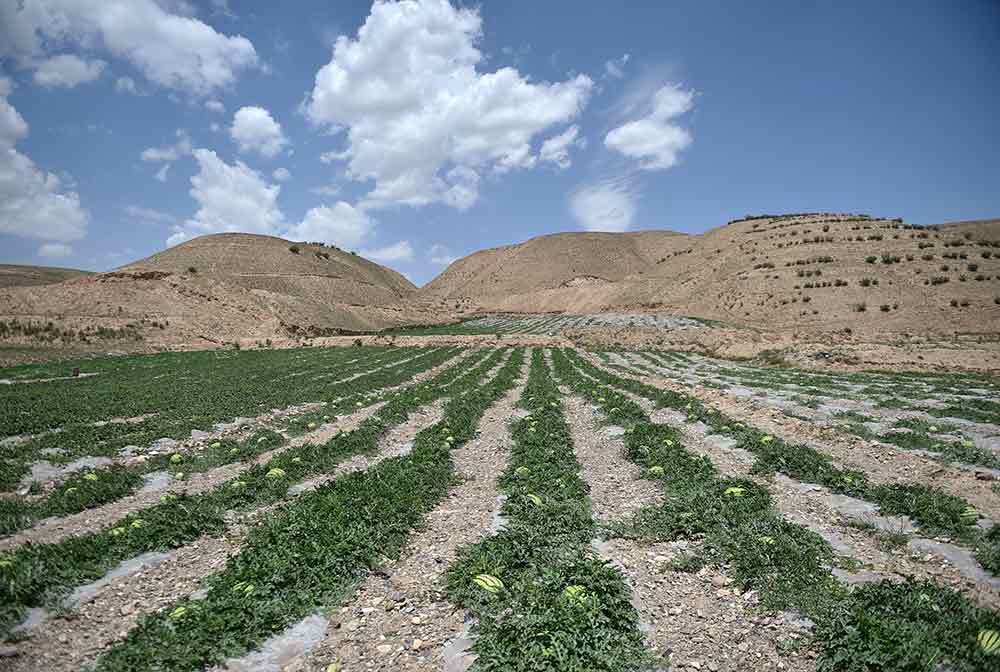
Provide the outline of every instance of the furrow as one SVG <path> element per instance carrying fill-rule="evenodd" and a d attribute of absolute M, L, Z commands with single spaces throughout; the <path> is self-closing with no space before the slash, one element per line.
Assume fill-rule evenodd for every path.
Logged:
<path fill-rule="evenodd" d="M 137 665 L 166 670 L 196 670 L 248 650 L 272 651 L 284 642 L 314 633 L 317 620 L 309 615 L 351 594 L 359 577 L 386 557 L 397 557 L 410 532 L 444 495 L 452 480 L 449 456 L 452 440 L 442 441 L 445 431 L 461 444 L 470 439 L 473 427 L 453 425 L 465 412 L 480 413 L 511 384 L 517 366 L 506 367 L 495 379 L 477 388 L 478 379 L 492 368 L 501 353 L 491 353 L 456 397 L 446 405 L 446 419 L 418 433 L 412 450 L 299 495 L 251 531 L 241 553 L 229 559 L 224 570 L 206 580 L 207 591 L 203 600 L 183 600 L 164 611 L 148 616 L 98 661 L 98 670 L 134 670 Z M 250 662 L 250 669 L 274 669 L 263 663 Z"/>
<path fill-rule="evenodd" d="M 295 498 L 335 479 L 368 469 L 388 459 L 407 454 L 412 447 L 414 437 L 422 430 L 439 422 L 443 413 L 443 400 L 438 400 L 412 414 L 408 420 L 392 429 L 380 443 L 377 451 L 371 456 L 357 456 L 342 463 L 330 474 L 291 486 L 286 500 L 233 516 L 223 537 L 204 537 L 156 559 L 156 564 L 146 570 L 131 563 L 135 570 L 109 582 L 102 579 L 74 593 L 94 591 L 94 595 L 83 604 L 76 605 L 63 614 L 58 611 L 38 626 L 24 631 L 27 638 L 17 645 L 16 665 L 11 672 L 43 668 L 33 667 L 39 659 L 45 662 L 45 669 L 53 672 L 77 670 L 95 660 L 106 649 L 125 637 L 142 615 L 152 613 L 186 596 L 198 596 L 197 587 L 203 585 L 206 578 L 222 570 L 229 558 L 240 553 L 248 535 L 254 526 L 290 504 Z M 80 640 L 85 646 L 62 649 L 63 643 Z"/>
<path fill-rule="evenodd" d="M 458 547 L 475 541 L 487 532 L 497 509 L 497 476 L 504 468 L 510 448 L 508 423 L 515 412 L 515 405 L 526 383 L 526 366 L 522 366 L 517 385 L 487 411 L 480 421 L 476 438 L 451 453 L 459 483 L 439 506 L 427 514 L 422 531 L 414 536 L 400 560 L 390 562 L 367 577 L 352 600 L 341 608 L 331 622 L 326 637 L 315 649 L 291 662 L 295 670 L 324 670 L 336 663 L 346 670 L 363 667 L 370 670 L 417 671 L 446 668 L 462 656 L 454 644 L 455 637 L 463 630 L 463 615 L 448 602 L 440 585 L 444 567 L 454 559 Z M 250 668 L 231 665 L 227 669 L 233 672 Z"/>
<path fill-rule="evenodd" d="M 786 519 L 815 533 L 824 539 L 834 551 L 856 567 L 834 568 L 833 574 L 844 583 L 855 584 L 885 579 L 900 580 L 906 576 L 918 576 L 961 591 L 982 605 L 994 608 L 1000 606 L 1000 579 L 985 572 L 966 549 L 950 544 L 944 544 L 916 535 L 913 523 L 904 516 L 887 516 L 879 514 L 876 506 L 865 501 L 832 492 L 821 485 L 802 483 L 779 473 L 770 478 L 762 478 L 752 474 L 755 455 L 737 447 L 733 438 L 714 433 L 705 424 L 687 422 L 683 414 L 671 409 L 655 409 L 649 400 L 629 392 L 621 392 L 647 410 L 653 423 L 668 425 L 682 433 L 687 449 L 708 459 L 726 477 L 752 480 L 768 490 L 778 512 Z"/>
<path fill-rule="evenodd" d="M 313 431 L 295 438 L 288 443 L 275 449 L 262 453 L 249 462 L 236 462 L 207 471 L 193 474 L 184 480 L 167 480 L 162 487 L 145 488 L 133 495 L 116 500 L 106 505 L 59 518 L 45 520 L 34 527 L 10 537 L 0 540 L 0 551 L 9 552 L 27 543 L 57 543 L 61 540 L 107 526 L 116 521 L 160 501 L 167 494 L 182 494 L 194 496 L 207 492 L 236 477 L 250 466 L 265 464 L 275 457 L 295 447 L 309 443 L 324 443 L 340 432 L 352 431 L 383 407 L 385 402 L 379 402 L 319 427 Z"/>
<path fill-rule="evenodd" d="M 958 592 L 937 583 L 907 577 L 900 582 L 880 581 L 846 588 L 833 577 L 837 569 L 834 552 L 822 537 L 781 517 L 768 490 L 756 479 L 725 474 L 706 455 L 690 452 L 689 436 L 668 425 L 652 423 L 644 408 L 616 390 L 581 374 L 584 362 L 557 351 L 556 368 L 573 381 L 574 388 L 626 426 L 625 441 L 629 458 L 645 466 L 649 478 L 661 481 L 668 496 L 664 506 L 644 509 L 622 532 L 626 537 L 662 541 L 704 538 L 704 549 L 672 562 L 689 572 L 707 564 L 719 563 L 747 599 L 760 600 L 760 607 L 773 612 L 793 610 L 809 618 L 799 618 L 790 613 L 780 613 L 781 622 L 815 633 L 820 669 L 839 669 L 839 662 L 861 650 L 878 651 L 880 663 L 887 669 L 933 670 L 930 661 L 949 660 L 959 669 L 983 669 L 989 654 L 973 645 L 978 632 L 995 627 L 1000 620 L 998 613 L 977 606 Z M 780 643 L 783 649 L 800 647 L 800 633 L 792 632 Z M 726 422 L 690 406 L 688 412 L 708 418 L 709 426 Z M 745 463 L 729 462 L 737 473 L 745 473 Z M 888 631 L 894 632 L 891 646 L 880 638 Z M 715 456 L 734 446 L 716 446 Z M 602 373 L 601 381 L 615 379 Z"/>
<path fill-rule="evenodd" d="M 685 540 L 649 543 L 627 538 L 594 540 L 595 549 L 627 577 L 643 629 L 651 648 L 669 659 L 672 666 L 724 670 L 747 666 L 757 669 L 814 670 L 815 663 L 803 655 L 779 655 L 780 647 L 804 635 L 793 627 L 798 619 L 764 615 L 757 612 L 758 601 L 753 593 L 743 594 L 732 587 L 733 580 L 717 567 L 704 567 L 695 573 L 671 570 L 672 565 L 697 548 L 697 544 Z M 602 429 L 598 413 L 590 403 L 574 395 L 567 402 L 567 416 L 574 446 L 597 513 L 608 522 L 624 524 L 641 508 L 663 505 L 663 493 L 653 480 L 643 479 L 644 470 L 624 456 L 624 428 L 613 424 Z"/>
<path fill-rule="evenodd" d="M 22 616 L 25 608 L 51 602 L 53 596 L 87 579 L 96 578 L 111 568 L 113 562 L 135 556 L 150 550 L 180 546 L 203 534 L 221 531 L 225 524 L 223 515 L 227 509 L 247 510 L 280 500 L 286 493 L 289 484 L 332 469 L 350 456 L 375 450 L 378 440 L 396 425 L 405 421 L 409 413 L 444 393 L 442 386 L 458 376 L 470 373 L 468 363 L 481 362 L 471 370 L 486 373 L 503 354 L 484 350 L 442 371 L 432 379 L 396 396 L 353 432 L 340 434 L 324 445 L 304 444 L 285 451 L 267 463 L 246 469 L 238 478 L 197 496 L 166 495 L 164 502 L 140 511 L 102 530 L 97 530 L 53 544 L 26 545 L 19 548 L 0 565 L 0 621 L 13 626 Z"/>
<path fill-rule="evenodd" d="M 173 472 L 187 469 L 183 464 L 170 470 L 148 471 L 144 476 L 147 485 L 134 494 L 112 500 L 103 506 L 87 508 L 78 513 L 46 520 L 27 531 L 12 537 L 0 539 L 0 551 L 12 549 L 30 540 L 52 542 L 87 530 L 151 504 L 165 494 L 185 492 L 189 494 L 198 494 L 234 477 L 249 465 L 262 464 L 288 450 L 307 443 L 324 443 L 341 431 L 350 431 L 381 408 L 384 402 L 376 401 L 400 390 L 417 385 L 456 363 L 456 358 L 450 358 L 444 362 L 421 372 L 400 384 L 385 388 L 355 405 L 345 406 L 351 413 L 294 439 L 290 443 L 262 453 L 250 460 L 234 461 L 204 472 L 195 471 L 182 480 L 173 480 Z M 365 374 L 371 376 L 384 369 L 375 369 Z M 361 403 L 368 407 L 357 408 Z"/>
<path fill-rule="evenodd" d="M 471 646 L 455 665 L 472 662 L 476 670 L 533 670 L 533 663 L 559 669 L 630 671 L 652 662 L 638 627 L 638 618 L 623 576 L 589 549 L 595 528 L 585 483 L 580 477 L 580 466 L 575 457 L 556 388 L 542 352 L 535 351 L 521 406 L 531 413 L 512 425 L 511 462 L 499 482 L 505 496 L 501 511 L 507 522 L 497 533 L 462 549 L 447 571 L 448 596 L 453 602 L 468 609 L 477 621 L 471 631 Z M 456 656 L 464 650 L 456 646 Z"/>

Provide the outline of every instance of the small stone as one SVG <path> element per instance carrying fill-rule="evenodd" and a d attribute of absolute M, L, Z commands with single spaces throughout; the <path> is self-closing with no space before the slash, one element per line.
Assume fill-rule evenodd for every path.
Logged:
<path fill-rule="evenodd" d="M 423 646 L 424 645 L 424 641 L 420 639 L 414 639 L 411 646 L 412 650 L 420 650 Z"/>
<path fill-rule="evenodd" d="M 385 655 L 389 654 L 392 650 L 392 646 L 388 644 L 377 645 L 376 649 L 381 655 Z"/>
<path fill-rule="evenodd" d="M 122 616 L 127 616 L 131 614 L 133 610 L 132 604 L 126 603 L 121 606 L 119 611 Z"/>
<path fill-rule="evenodd" d="M 422 623 L 422 619 L 418 616 L 411 618 L 411 623 L 415 625 L 419 625 Z"/>
<path fill-rule="evenodd" d="M 349 631 L 352 632 L 356 631 L 360 627 L 360 623 L 357 619 L 353 619 L 344 624 L 344 628 Z"/>

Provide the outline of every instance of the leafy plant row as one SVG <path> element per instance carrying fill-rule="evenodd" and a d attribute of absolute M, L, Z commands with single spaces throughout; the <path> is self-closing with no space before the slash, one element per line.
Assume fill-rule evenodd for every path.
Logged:
<path fill-rule="evenodd" d="M 494 378 L 481 386 L 467 385 L 445 407 L 443 420 L 417 434 L 411 454 L 385 461 L 368 470 L 343 477 L 302 496 L 265 521 L 249 535 L 240 554 L 230 559 L 224 570 L 206 580 L 207 594 L 202 600 L 183 599 L 154 614 L 146 615 L 126 638 L 100 658 L 96 669 L 103 672 L 149 669 L 168 671 L 201 670 L 230 656 L 240 655 L 309 614 L 334 607 L 349 595 L 366 572 L 376 568 L 385 557 L 396 557 L 425 514 L 440 502 L 456 479 L 449 451 L 475 437 L 477 424 L 486 410 L 515 384 L 523 359 L 523 351 L 515 350 Z"/>
<path fill-rule="evenodd" d="M 176 453 L 154 457 L 141 464 L 129 467 L 118 465 L 88 471 L 73 477 L 58 486 L 43 498 L 29 500 L 0 500 L 0 534 L 9 534 L 30 526 L 39 520 L 51 516 L 65 516 L 109 503 L 131 494 L 144 483 L 143 474 L 165 470 L 183 477 L 238 461 L 248 461 L 285 443 L 284 437 L 273 431 L 266 430 L 257 432 L 241 442 L 225 439 L 210 443 L 205 449 L 195 453 Z M 424 353 L 407 360 L 405 364 L 382 368 L 340 385 L 333 385 L 331 391 L 335 393 L 347 393 L 363 384 L 370 392 L 389 385 L 395 385 L 445 361 L 453 355 L 453 351 L 443 350 Z M 314 427 L 330 418 L 315 413 L 293 421 L 303 420 L 306 429 L 311 421 Z"/>
<path fill-rule="evenodd" d="M 44 452 L 59 451 L 43 458 L 60 465 L 85 456 L 115 457 L 125 445 L 147 445 L 160 438 L 185 439 L 193 429 L 210 429 L 215 422 L 229 421 L 240 415 L 257 415 L 269 409 L 320 400 L 332 380 L 341 380 L 372 366 L 388 365 L 415 355 L 420 351 L 369 350 L 358 353 L 346 348 L 335 357 L 319 355 L 310 350 L 295 367 L 295 376 L 281 380 L 271 367 L 263 367 L 271 379 L 263 378 L 261 372 L 237 367 L 216 371 L 209 365 L 204 373 L 180 366 L 149 376 L 150 380 L 133 380 L 135 374 L 145 372 L 140 358 L 134 367 L 121 372 L 112 372 L 107 379 L 91 378 L 82 380 L 7 386 L 11 411 L 37 419 L 48 419 L 54 426 L 39 436 L 19 444 L 0 448 L 0 488 L 13 488 L 27 471 L 30 462 L 43 457 Z M 159 406 L 142 406 L 143 410 L 132 415 L 119 415 L 115 407 L 141 393 L 147 383 L 153 386 Z M 68 417 L 64 414 L 67 406 L 73 409 L 82 398 L 96 406 Z M 98 423 L 115 416 L 140 418 L 133 422 Z M 242 398 L 233 398 L 228 384 L 244 391 Z M 196 381 L 198 390 L 189 389 L 187 380 Z M 7 410 L 0 403 L 0 417 Z M 58 432 L 47 431 L 58 427 Z"/>
<path fill-rule="evenodd" d="M 590 368 L 581 374 L 587 363 L 574 353 L 555 352 L 556 374 L 579 395 L 601 408 L 610 421 L 625 427 L 626 457 L 645 468 L 646 477 L 658 482 L 664 490 L 664 503 L 641 510 L 619 534 L 652 540 L 703 539 L 703 557 L 688 559 L 687 567 L 709 562 L 724 564 L 740 590 L 758 590 L 763 607 L 771 611 L 794 610 L 807 616 L 817 623 L 814 645 L 819 649 L 818 669 L 824 672 L 869 672 L 873 670 L 919 672 L 946 669 L 966 671 L 995 669 L 996 656 L 979 644 L 980 636 L 1000 628 L 1000 614 L 978 607 L 956 591 L 926 581 L 878 582 L 849 591 L 837 582 L 828 568 L 837 561 L 827 543 L 815 534 L 778 516 L 767 489 L 750 480 L 721 477 L 708 459 L 691 453 L 683 447 L 683 437 L 673 427 L 652 423 L 641 407 L 619 391 L 625 386 L 596 384 Z"/>
<path fill-rule="evenodd" d="M 472 611 L 478 619 L 475 670 L 485 671 L 559 670 L 564 671 L 633 670 L 649 661 L 623 576 L 592 552 L 589 545 L 595 533 L 586 484 L 582 479 L 557 391 L 540 350 L 533 352 L 529 379 L 520 405 L 531 413 L 512 425 L 513 448 L 509 465 L 499 482 L 507 498 L 501 509 L 509 524 L 499 533 L 463 550 L 447 571 L 447 590 L 451 601 Z"/>
<path fill-rule="evenodd" d="M 217 534 L 224 530 L 226 511 L 247 511 L 279 501 L 286 497 L 289 485 L 315 475 L 328 473 L 350 456 L 374 453 L 380 440 L 394 427 L 405 421 L 411 412 L 443 396 L 453 396 L 475 386 L 479 378 L 495 366 L 503 355 L 502 351 L 480 350 L 441 372 L 429 381 L 400 391 L 390 401 L 353 431 L 339 434 L 323 445 L 306 444 L 294 447 L 276 456 L 265 464 L 252 466 L 233 479 L 199 495 L 169 495 L 159 504 L 131 514 L 104 529 L 51 544 L 33 544 L 21 547 L 8 556 L 0 556 L 0 633 L 20 619 L 27 608 L 55 602 L 69 589 L 101 577 L 117 563 L 146 552 L 180 547 L 205 534 Z M 466 382 L 446 390 L 446 385 L 460 378 Z"/>
<path fill-rule="evenodd" d="M 807 445 L 790 443 L 732 419 L 688 394 L 654 387 L 633 379 L 620 377 L 594 366 L 575 353 L 569 353 L 575 364 L 587 375 L 599 381 L 650 399 L 659 405 L 683 412 L 690 422 L 703 422 L 715 432 L 734 438 L 737 447 L 753 454 L 756 459 L 752 472 L 763 475 L 780 472 L 798 481 L 823 485 L 831 490 L 875 503 L 885 515 L 908 515 L 927 533 L 933 535 L 945 534 L 972 545 L 989 543 L 976 525 L 979 513 L 965 500 L 920 483 L 871 484 L 864 472 L 837 467 L 829 456 Z M 992 571 L 997 572 L 996 567 L 986 567 Z"/>
<path fill-rule="evenodd" d="M 892 432 L 880 435 L 875 434 L 858 422 L 840 426 L 840 428 L 864 439 L 875 439 L 908 450 L 919 450 L 933 453 L 933 457 L 942 461 L 983 466 L 989 468 L 1000 469 L 1000 457 L 986 449 L 975 446 L 971 440 L 936 439 L 925 429 L 934 424 L 926 421 L 908 421 L 916 425 L 912 431 L 904 433 Z M 741 384 L 761 388 L 773 389 L 774 383 L 794 385 L 797 391 L 816 396 L 854 396 L 851 388 L 836 383 L 820 384 L 809 380 L 825 374 L 812 374 L 799 377 L 798 372 L 790 376 L 783 370 L 760 369 L 757 373 L 742 370 L 734 375 Z M 967 397 L 959 404 L 960 410 L 953 404 L 944 409 L 929 409 L 900 402 L 900 406 L 928 414 L 932 410 L 943 417 L 958 415 L 964 418 L 974 414 L 979 420 L 993 402 L 971 396 L 966 386 L 959 390 L 948 388 L 947 394 L 961 393 Z M 663 353 L 641 352 L 640 357 L 656 366 L 670 368 L 674 365 L 664 363 Z M 917 388 L 915 398 L 922 401 L 929 393 L 922 384 L 914 386 L 911 382 L 906 388 Z M 635 367 L 655 376 L 661 375 L 659 371 L 634 362 Z M 898 394 L 898 386 L 877 391 L 879 395 Z M 992 415 L 990 424 L 1000 423 L 1000 415 Z M 819 405 L 814 401 L 806 401 L 807 405 Z M 886 398 L 896 402 L 896 396 Z"/>

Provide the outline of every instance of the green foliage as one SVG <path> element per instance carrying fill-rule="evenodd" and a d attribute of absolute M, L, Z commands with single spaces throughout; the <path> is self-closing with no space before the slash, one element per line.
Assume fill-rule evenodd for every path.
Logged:
<path fill-rule="evenodd" d="M 201 670 L 229 656 L 241 654 L 310 613 L 334 605 L 350 593 L 366 571 L 374 569 L 384 557 L 396 557 L 427 512 L 440 502 L 455 479 L 449 450 L 474 438 L 476 425 L 487 408 L 513 386 L 524 355 L 517 350 L 492 381 L 478 388 L 473 384 L 485 372 L 481 370 L 460 388 L 464 393 L 446 404 L 444 420 L 418 433 L 411 454 L 387 460 L 372 468 L 346 476 L 301 496 L 269 518 L 251 533 L 240 553 L 229 560 L 224 570 L 208 580 L 208 594 L 201 600 L 184 599 L 142 619 L 129 635 L 101 658 L 96 669 L 101 672 L 122 672 L 139 669 Z M 439 439 L 444 431 L 455 438 L 450 447 Z M 496 355 L 483 362 L 496 365 Z"/>
<path fill-rule="evenodd" d="M 629 600 L 629 591 L 620 574 L 589 551 L 589 542 L 595 531 L 587 497 L 587 487 L 580 474 L 558 392 L 549 375 L 541 351 L 535 351 L 522 405 L 532 414 L 512 425 L 514 444 L 510 463 L 499 483 L 508 497 L 502 509 L 509 525 L 496 535 L 462 550 L 445 575 L 450 599 L 472 611 L 479 620 L 479 634 L 473 647 L 478 657 L 474 668 L 483 671 L 597 670 L 618 671 L 634 670 L 647 661 L 643 639 L 637 627 L 637 615 Z M 473 579 L 484 573 L 501 579 L 504 588 L 496 594 L 482 589 Z"/>
<path fill-rule="evenodd" d="M 980 630 L 1000 628 L 1000 617 L 995 613 L 977 607 L 957 592 L 928 582 L 910 580 L 900 584 L 884 582 L 865 585 L 855 590 L 836 617 L 822 621 L 817 629 L 816 638 L 823 651 L 816 668 L 820 672 L 870 672 L 875 669 L 890 672 L 932 672 L 945 669 L 965 672 L 997 670 L 997 657 L 984 652 L 976 641 Z"/>

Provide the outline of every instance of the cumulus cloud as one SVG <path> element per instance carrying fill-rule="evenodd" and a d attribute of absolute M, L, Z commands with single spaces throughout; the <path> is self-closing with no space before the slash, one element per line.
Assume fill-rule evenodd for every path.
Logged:
<path fill-rule="evenodd" d="M 0 76 L 0 233 L 55 243 L 67 244 L 85 237 L 90 216 L 81 205 L 78 194 L 57 175 L 40 170 L 31 159 L 16 148 L 17 143 L 29 134 L 29 126 L 14 107 L 7 100 L 12 88 L 10 80 Z M 49 253 L 57 248 L 48 248 Z"/>
<path fill-rule="evenodd" d="M 276 180 L 281 182 L 289 180 L 291 178 L 291 174 L 289 170 L 283 167 L 279 167 L 272 172 L 272 177 Z"/>
<path fill-rule="evenodd" d="M 585 139 L 579 136 L 579 126 L 573 125 L 562 133 L 546 140 L 542 145 L 539 154 L 539 161 L 553 163 L 561 169 L 566 169 L 571 165 L 570 150 L 573 146 L 585 147 L 586 143 Z"/>
<path fill-rule="evenodd" d="M 279 123 L 274 120 L 268 110 L 255 106 L 246 106 L 241 108 L 235 113 L 233 123 L 230 129 L 230 135 L 237 144 L 240 152 L 245 153 L 255 152 L 266 158 L 274 158 L 288 142 Z"/>
<path fill-rule="evenodd" d="M 605 62 L 605 69 L 606 75 L 618 79 L 622 79 L 625 75 L 624 69 L 630 58 L 630 54 L 626 53 L 621 57 L 617 59 L 609 60 Z"/>
<path fill-rule="evenodd" d="M 47 49 L 52 45 L 75 45 L 84 50 L 97 52 L 102 51 L 128 61 L 149 80 L 166 88 L 202 95 L 233 84 L 240 72 L 256 65 L 258 60 L 253 44 L 243 36 L 227 36 L 186 12 L 187 3 L 168 3 L 151 0 L 22 0 L 0 3 L 0 58 L 11 57 L 21 68 L 39 69 L 46 64 Z"/>
<path fill-rule="evenodd" d="M 150 208 L 134 205 L 128 205 L 123 209 L 130 220 L 145 224 L 167 225 L 176 223 L 177 219 L 172 215 Z"/>
<path fill-rule="evenodd" d="M 367 240 L 374 230 L 374 223 L 364 211 L 344 201 L 339 201 L 333 206 L 323 205 L 310 209 L 301 222 L 291 227 L 287 233 L 287 237 L 297 240 L 325 242 L 343 248 L 355 248 Z"/>
<path fill-rule="evenodd" d="M 685 90 L 674 84 L 666 84 L 655 91 L 649 104 L 649 112 L 643 117 L 612 129 L 605 137 L 605 146 L 639 162 L 639 167 L 645 170 L 665 170 L 677 164 L 679 153 L 691 144 L 692 136 L 688 131 L 675 123 L 677 118 L 693 108 L 694 92 Z"/>
<path fill-rule="evenodd" d="M 410 242 L 405 239 L 394 244 L 379 248 L 368 250 L 363 250 L 359 253 L 364 257 L 380 263 L 388 263 L 413 260 L 414 255 L 414 251 Z"/>
<path fill-rule="evenodd" d="M 571 193 L 569 200 L 570 211 L 584 229 L 591 231 L 600 231 L 619 232 L 628 230 L 632 225 L 637 207 L 638 193 L 628 176 L 603 179 L 593 184 L 583 186 Z"/>
<path fill-rule="evenodd" d="M 141 154 L 141 159 L 146 162 L 161 163 L 159 162 L 169 163 L 177 160 L 183 156 L 191 154 L 192 148 L 190 138 L 184 129 L 179 129 L 174 133 L 177 139 L 174 143 L 160 147 L 153 147 L 145 149 Z"/>
<path fill-rule="evenodd" d="M 40 246 L 37 254 L 41 257 L 53 258 L 62 257 L 69 257 L 72 253 L 72 247 L 69 245 L 61 243 L 45 243 Z"/>
<path fill-rule="evenodd" d="M 268 184 L 260 174 L 239 161 L 232 165 L 226 163 L 213 151 L 206 149 L 194 149 L 193 154 L 199 165 L 199 172 L 192 177 L 190 195 L 200 204 L 196 214 L 181 224 L 174 225 L 172 234 L 166 242 L 169 247 L 197 236 L 212 233 L 240 231 L 260 234 L 277 235 L 284 226 L 285 219 L 277 204 L 280 186 Z"/>
<path fill-rule="evenodd" d="M 35 82 L 41 86 L 49 88 L 59 87 L 72 88 L 80 84 L 93 81 L 100 77 L 107 64 L 101 60 L 87 60 L 72 54 L 61 54 L 44 60 L 37 64 L 33 76 Z"/>
<path fill-rule="evenodd" d="M 318 71 L 314 88 L 303 107 L 312 122 L 345 133 L 347 146 L 343 152 L 324 155 L 323 161 L 345 160 L 348 178 L 374 181 L 374 188 L 361 202 L 367 208 L 401 205 L 420 206 L 439 201 L 457 208 L 468 208 L 478 199 L 479 177 L 485 170 L 505 171 L 532 167 L 538 160 L 530 148 L 537 134 L 575 118 L 586 104 L 594 82 L 583 74 L 559 83 L 534 83 L 509 66 L 489 73 L 476 70 L 483 58 L 477 46 L 482 34 L 482 21 L 477 9 L 455 9 L 447 0 L 404 0 L 396 3 L 377 1 L 355 37 L 339 36 L 330 62 Z"/>

